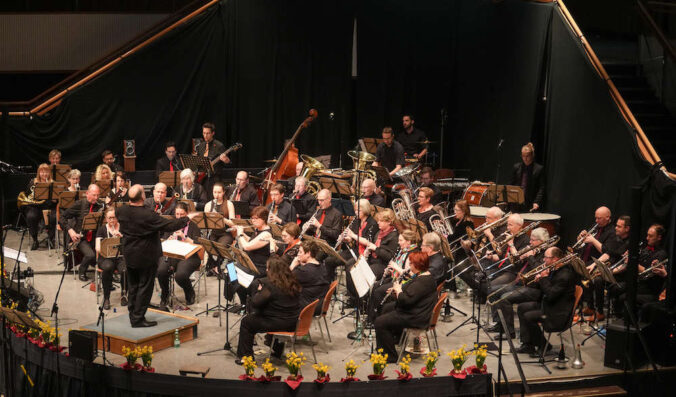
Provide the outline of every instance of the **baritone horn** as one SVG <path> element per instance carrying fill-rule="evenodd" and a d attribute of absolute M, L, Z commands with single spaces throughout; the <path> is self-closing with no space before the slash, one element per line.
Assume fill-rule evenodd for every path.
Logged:
<path fill-rule="evenodd" d="M 325 170 L 326 168 L 320 161 L 312 157 L 303 154 L 300 156 L 303 163 L 303 167 L 301 171 L 300 176 L 306 178 L 308 182 L 307 187 L 307 191 L 315 197 L 321 188 L 320 184 L 318 182 L 309 180 L 317 173 Z"/>

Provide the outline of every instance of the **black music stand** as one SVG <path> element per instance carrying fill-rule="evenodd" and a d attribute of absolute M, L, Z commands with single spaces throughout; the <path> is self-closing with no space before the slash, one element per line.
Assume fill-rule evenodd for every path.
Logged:
<path fill-rule="evenodd" d="M 174 188 L 180 184 L 180 171 L 161 171 L 158 177 L 159 182 L 164 183 L 168 187 Z"/>
<path fill-rule="evenodd" d="M 202 238 L 198 238 L 198 242 L 204 247 L 206 253 L 217 257 L 218 268 L 220 268 L 224 258 L 234 262 L 234 260 L 231 251 L 224 245 L 217 242 Z M 207 315 L 212 311 L 226 311 L 226 327 L 228 327 L 228 320 L 227 316 L 229 303 L 227 299 L 228 293 L 227 295 L 228 282 L 226 282 L 226 306 L 221 306 L 221 283 L 222 277 L 218 276 L 218 304 L 210 309 L 208 306 L 206 310 L 196 314 L 199 315 L 203 313 Z M 219 327 L 222 326 L 221 316 L 219 314 Z M 220 272 L 218 273 L 222 274 L 224 273 Z"/>
<path fill-rule="evenodd" d="M 52 178 L 55 182 L 63 182 L 68 183 L 68 177 L 71 171 L 71 166 L 66 164 L 54 164 L 50 166 L 50 170 Z"/>
<path fill-rule="evenodd" d="M 332 199 L 332 206 L 338 210 L 343 216 L 352 217 L 356 215 L 354 209 L 354 207 L 351 201 L 344 199 Z"/>
<path fill-rule="evenodd" d="M 195 173 L 201 172 L 205 172 L 210 175 L 214 172 L 212 165 L 208 158 L 203 156 L 196 156 L 185 154 L 179 154 L 179 158 L 184 169 L 189 168 Z"/>
<path fill-rule="evenodd" d="M 327 189 L 333 194 L 344 196 L 348 196 L 352 195 L 351 185 L 350 181 L 345 179 L 324 177 L 319 177 L 318 181 L 322 189 Z"/>
<path fill-rule="evenodd" d="M 66 191 L 68 190 L 61 192 L 59 195 L 59 199 L 58 206 L 61 208 L 66 209 L 72 207 L 72 206 L 79 197 L 79 192 L 77 191 Z"/>
<path fill-rule="evenodd" d="M 249 217 L 250 213 L 250 207 L 249 202 L 243 201 L 232 201 L 235 211 L 235 215 L 237 215 L 243 218 Z"/>
<path fill-rule="evenodd" d="M 375 166 L 371 165 L 371 169 L 375 171 L 376 173 L 376 177 L 380 184 L 384 183 L 388 183 L 393 182 L 392 177 L 387 169 L 383 166 Z"/>

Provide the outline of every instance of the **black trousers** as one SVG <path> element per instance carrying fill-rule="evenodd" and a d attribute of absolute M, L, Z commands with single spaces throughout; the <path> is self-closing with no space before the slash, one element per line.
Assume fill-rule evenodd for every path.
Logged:
<path fill-rule="evenodd" d="M 38 233 L 40 229 L 40 225 L 44 220 L 43 213 L 42 211 L 49 208 L 37 205 L 32 205 L 23 207 L 24 214 L 30 235 L 36 242 L 37 240 Z M 55 235 L 56 221 L 55 210 L 52 210 L 48 217 L 49 222 L 48 233 L 49 238 L 53 239 Z"/>
<path fill-rule="evenodd" d="M 325 260 L 326 278 L 331 283 L 336 277 L 336 269 L 341 266 L 345 266 L 347 271 L 355 264 L 355 260 L 347 249 L 342 249 L 339 253 L 342 258 L 347 262 L 344 263 L 338 259 L 332 256 L 328 256 Z"/>
<path fill-rule="evenodd" d="M 401 315 L 396 311 L 394 302 L 391 302 L 383 307 L 382 313 L 376 318 L 374 326 L 375 326 L 377 348 L 382 348 L 384 353 L 388 355 L 388 362 L 396 362 L 397 358 L 396 344 L 398 339 L 400 338 L 404 328 L 410 327 L 409 325 Z"/>
<path fill-rule="evenodd" d="M 210 239 L 226 246 L 228 246 L 232 244 L 234 240 L 232 235 L 230 233 L 226 233 L 214 239 L 212 238 Z M 213 269 L 213 268 L 221 265 L 223 259 L 216 259 L 211 255 L 209 255 L 206 265 L 207 269 Z"/>
<path fill-rule="evenodd" d="M 201 262 L 198 255 L 193 255 L 185 260 L 181 260 L 173 258 L 168 258 L 162 257 L 158 262 L 157 278 L 161 289 L 162 300 L 169 298 L 170 285 L 169 287 L 170 275 L 173 273 L 177 284 L 188 294 L 193 291 L 192 284 L 190 280 L 190 275 L 199 268 Z"/>
<path fill-rule="evenodd" d="M 128 296 L 128 308 L 130 321 L 132 325 L 137 324 L 144 321 L 146 312 L 152 297 L 155 276 L 157 272 L 157 262 L 156 262 L 147 267 L 135 268 L 127 268 L 127 274 L 129 287 Z"/>
<path fill-rule="evenodd" d="M 534 301 L 539 301 L 542 292 L 536 288 L 527 287 L 516 285 L 509 285 L 511 286 L 506 288 L 499 294 L 497 294 L 490 300 L 495 301 L 500 297 L 506 297 L 501 301 L 492 307 L 494 321 L 499 321 L 498 310 L 502 310 L 508 328 L 505 332 L 513 333 L 515 331 L 514 324 L 514 315 L 513 304 L 517 304 Z"/>
<path fill-rule="evenodd" d="M 604 281 L 601 277 L 597 277 L 590 283 L 588 288 L 583 288 L 583 301 L 587 303 L 587 307 L 596 311 L 603 314 L 604 310 Z"/>
<path fill-rule="evenodd" d="M 543 312 L 541 308 L 541 302 L 526 302 L 518 305 L 517 309 L 520 325 L 520 338 L 522 343 L 525 344 L 537 347 L 543 347 L 546 341 L 543 333 L 538 324 L 542 321 Z"/>
<path fill-rule="evenodd" d="M 100 260 L 99 267 L 102 271 L 102 282 L 104 299 L 109 299 L 112 288 L 113 273 L 117 270 L 120 275 L 120 281 L 123 296 L 127 290 L 127 285 L 126 266 L 123 258 L 119 258 L 104 258 Z"/>
<path fill-rule="evenodd" d="M 83 257 L 78 269 L 78 273 L 81 275 L 85 275 L 89 267 L 95 264 L 96 260 L 96 254 L 90 242 L 89 242 L 83 237 L 77 245 L 77 249 L 82 253 Z"/>
<path fill-rule="evenodd" d="M 258 314 L 251 314 L 245 316 L 242 320 L 240 326 L 239 340 L 237 350 L 237 357 L 241 358 L 245 356 L 253 356 L 253 343 L 255 334 L 264 332 L 279 331 L 294 331 L 296 326 L 297 318 L 288 319 L 264 317 Z"/>

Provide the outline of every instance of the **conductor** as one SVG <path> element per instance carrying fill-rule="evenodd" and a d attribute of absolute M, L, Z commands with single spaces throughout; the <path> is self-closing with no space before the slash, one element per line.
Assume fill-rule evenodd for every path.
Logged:
<path fill-rule="evenodd" d="M 157 321 L 149 321 L 144 318 L 151 299 L 158 260 L 162 255 L 160 232 L 171 232 L 185 227 L 189 221 L 189 217 L 174 219 L 166 219 L 151 210 L 144 207 L 145 194 L 142 185 L 136 184 L 129 189 L 129 204 L 118 208 L 116 214 L 120 225 L 122 252 L 127 265 L 128 289 L 128 308 L 130 321 L 133 328 L 144 327 L 151 327 L 157 325 Z"/>

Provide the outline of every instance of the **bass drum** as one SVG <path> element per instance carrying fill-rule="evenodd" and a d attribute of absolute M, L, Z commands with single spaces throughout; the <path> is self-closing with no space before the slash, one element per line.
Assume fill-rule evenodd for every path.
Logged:
<path fill-rule="evenodd" d="M 463 195 L 463 199 L 467 201 L 470 206 L 475 206 L 488 207 L 492 204 L 494 200 L 489 200 L 489 188 L 495 184 L 489 183 L 477 182 L 475 181 L 467 187 Z"/>
<path fill-rule="evenodd" d="M 558 233 L 561 216 L 549 213 L 522 213 L 518 214 L 524 219 L 524 227 L 534 222 L 541 221 L 540 227 L 544 227 L 548 232 L 550 236 L 554 236 Z"/>

